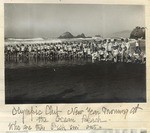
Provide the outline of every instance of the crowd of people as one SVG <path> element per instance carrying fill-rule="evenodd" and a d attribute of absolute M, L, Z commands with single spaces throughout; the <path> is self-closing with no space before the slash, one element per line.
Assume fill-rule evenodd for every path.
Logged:
<path fill-rule="evenodd" d="M 59 60 L 66 59 L 64 60 L 81 59 L 91 59 L 92 62 L 99 61 L 121 62 L 144 63 L 146 59 L 145 55 L 145 51 L 142 50 L 137 40 L 135 40 L 134 44 L 135 46 L 131 48 L 131 42 L 127 39 L 123 39 L 119 40 L 115 39 L 103 39 L 105 40 L 95 41 L 84 41 L 78 42 L 74 41 L 72 42 L 46 43 L 26 44 L 20 44 L 6 45 L 5 48 L 5 59 L 6 61 L 17 60 Z"/>

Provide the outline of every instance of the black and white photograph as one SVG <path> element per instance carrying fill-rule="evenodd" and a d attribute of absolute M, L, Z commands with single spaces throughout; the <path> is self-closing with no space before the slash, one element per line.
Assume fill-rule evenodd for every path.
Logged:
<path fill-rule="evenodd" d="M 146 102 L 146 35 L 145 14 L 145 5 L 126 5 L 104 4 L 76 4 L 28 3 L 4 3 L 4 44 L 5 66 L 5 104 L 33 104 L 56 103 L 60 104 L 67 103 L 123 103 Z"/>

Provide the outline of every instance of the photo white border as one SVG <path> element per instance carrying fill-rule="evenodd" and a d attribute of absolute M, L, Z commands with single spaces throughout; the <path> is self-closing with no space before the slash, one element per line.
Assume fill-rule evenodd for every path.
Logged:
<path fill-rule="evenodd" d="M 145 23 L 147 28 L 146 33 L 146 86 L 147 102 L 145 103 L 140 103 L 140 105 L 143 109 L 143 111 L 142 111 L 135 116 L 130 117 L 125 120 L 123 120 L 116 116 L 112 116 L 115 117 L 113 121 L 104 125 L 103 128 L 133 128 L 147 128 L 149 133 L 150 131 L 150 118 L 149 120 L 150 112 L 150 68 L 150 18 L 150 1 L 148 0 L 123 0 L 125 1 L 117 0 L 3 0 L 0 4 L 0 94 L 0 104 L 1 110 L 0 115 L 1 119 L 0 121 L 1 127 L 0 131 L 6 131 L 7 127 L 8 119 L 10 122 L 14 118 L 10 115 L 12 106 L 19 106 L 25 108 L 27 108 L 31 106 L 36 105 L 40 108 L 43 108 L 41 107 L 48 104 L 26 104 L 14 105 L 10 104 L 6 105 L 5 102 L 5 89 L 4 60 L 4 3 L 36 3 L 41 4 L 39 3 L 44 3 L 51 4 L 49 3 L 66 4 L 101 4 L 130 5 L 144 5 L 145 7 Z M 66 108 L 78 106 L 79 108 L 83 108 L 88 106 L 96 109 L 98 106 L 117 107 L 123 106 L 125 108 L 129 108 L 137 104 L 135 103 L 99 103 L 93 104 L 89 103 L 91 104 L 56 104 L 58 106 L 63 110 L 67 109 Z M 54 105 L 56 105 L 55 104 L 51 104 Z M 117 120 L 121 119 L 120 120 L 120 121 Z"/>

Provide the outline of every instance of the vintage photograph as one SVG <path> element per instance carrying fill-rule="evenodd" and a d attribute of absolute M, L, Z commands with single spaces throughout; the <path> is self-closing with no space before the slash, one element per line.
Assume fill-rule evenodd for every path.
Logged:
<path fill-rule="evenodd" d="M 78 4 L 58 4 L 12 3 L 4 3 L 4 37 L 5 70 L 5 104 L 22 104 L 45 103 L 121 103 L 142 102 L 146 102 L 146 37 L 145 14 L 145 5 L 132 5 Z"/>

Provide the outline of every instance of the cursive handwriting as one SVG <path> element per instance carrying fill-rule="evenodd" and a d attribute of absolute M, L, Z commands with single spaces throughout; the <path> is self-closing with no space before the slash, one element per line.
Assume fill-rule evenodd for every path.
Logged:
<path fill-rule="evenodd" d="M 62 109 L 58 106 L 54 105 L 46 105 L 42 106 L 42 108 L 39 106 L 31 106 L 27 108 L 26 108 L 19 106 L 15 107 L 14 105 L 12 108 L 11 113 L 14 119 L 8 123 L 8 130 L 11 131 L 29 131 L 33 130 L 37 131 L 54 130 L 77 130 L 81 129 L 81 125 L 78 123 L 83 123 L 85 129 L 101 129 L 103 124 L 101 123 L 105 123 L 110 122 L 114 119 L 116 115 L 121 116 L 118 118 L 123 119 L 127 119 L 128 114 L 129 115 L 136 115 L 138 112 L 143 110 L 143 108 L 139 105 L 141 104 L 135 104 L 137 105 L 128 108 L 123 106 L 118 106 L 120 107 L 115 108 L 112 106 L 98 106 L 94 108 L 87 106 L 80 108 L 80 106 L 72 106 L 74 107 L 69 106 L 69 108 L 64 108 Z"/>

